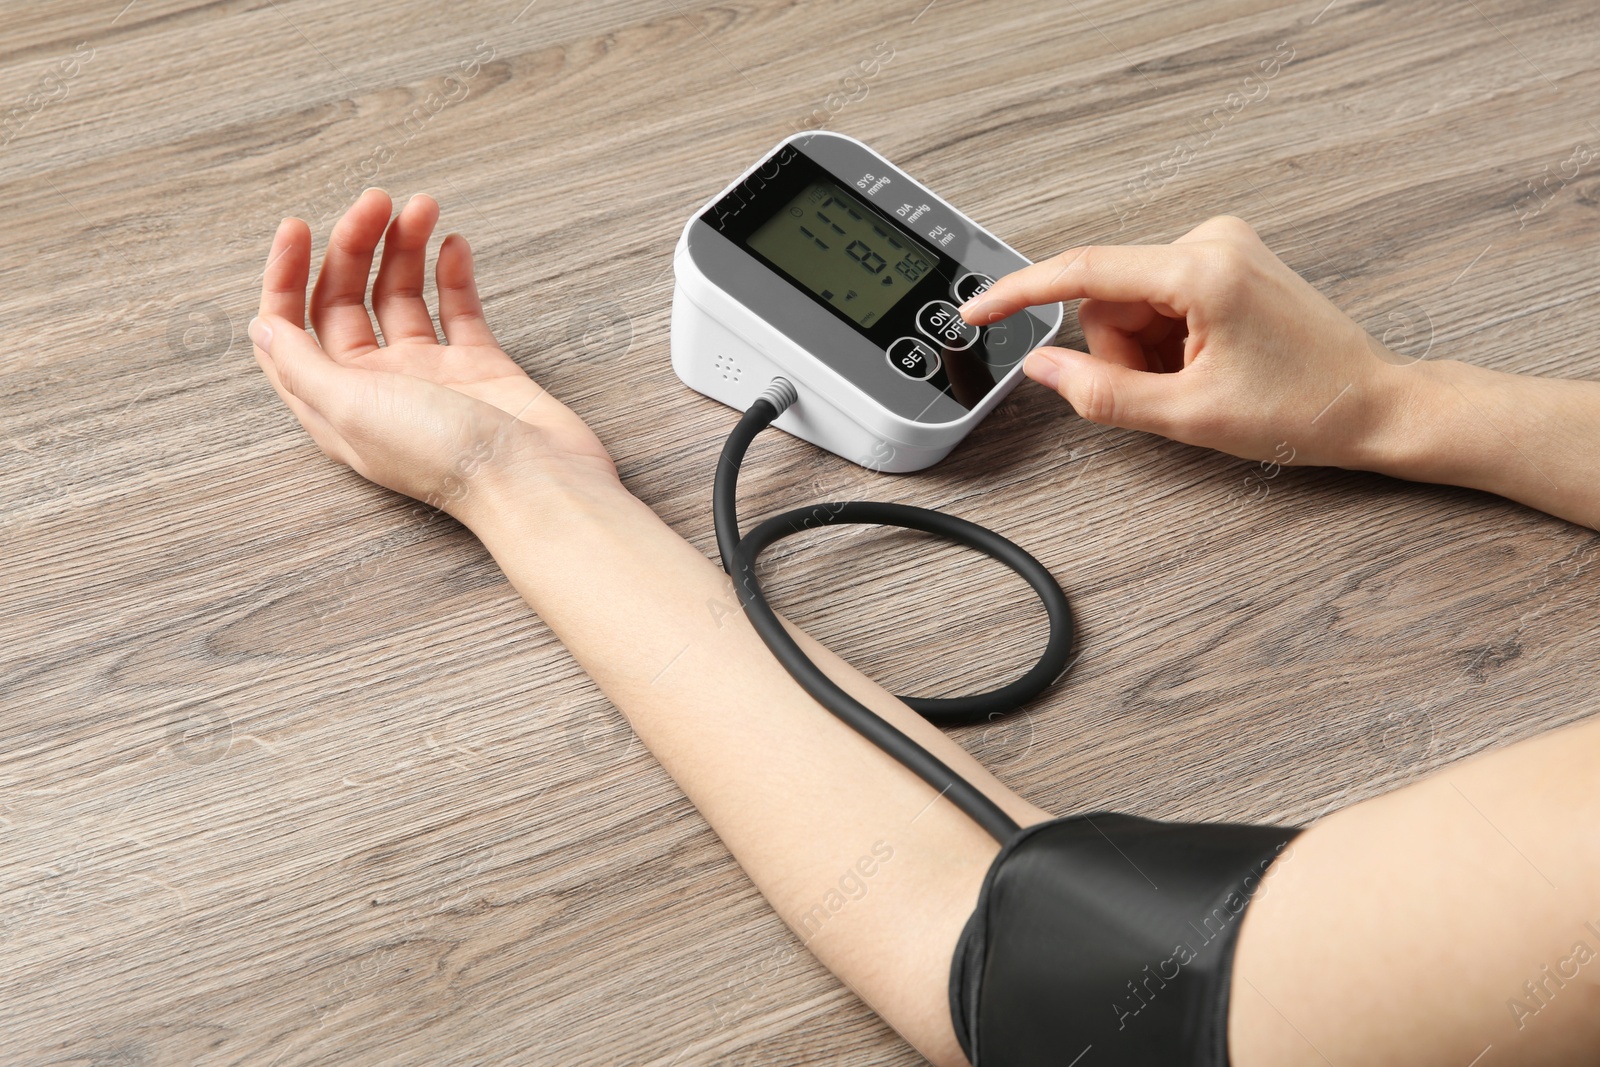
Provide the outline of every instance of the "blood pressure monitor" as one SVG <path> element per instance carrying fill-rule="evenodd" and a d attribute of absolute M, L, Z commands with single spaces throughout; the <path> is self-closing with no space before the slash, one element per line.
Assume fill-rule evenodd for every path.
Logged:
<path fill-rule="evenodd" d="M 837 133 L 813 130 L 787 138 L 691 217 L 676 247 L 671 352 L 674 370 L 689 387 L 743 411 L 776 376 L 792 383 L 799 398 L 771 424 L 863 466 L 892 473 L 922 469 L 941 460 L 1017 384 L 1025 354 L 1054 337 L 1062 319 L 1060 304 L 1025 310 L 982 328 L 965 323 L 956 311 L 960 304 L 1029 261 L 861 142 Z"/>
<path fill-rule="evenodd" d="M 1017 383 L 1025 354 L 1053 337 L 1062 321 L 1060 304 L 1020 311 L 994 324 L 968 325 L 957 307 L 1029 261 L 856 139 L 816 130 L 788 138 L 689 219 L 676 249 L 671 351 L 674 370 L 687 385 L 742 412 L 716 462 L 711 511 L 723 566 L 754 630 L 799 685 L 823 706 L 913 772 L 1003 844 L 1021 831 L 1015 819 L 983 791 L 829 678 L 797 643 L 764 595 L 756 565 L 761 552 L 779 539 L 835 524 L 893 525 L 938 536 L 982 552 L 1023 576 L 1042 600 L 1050 628 L 1044 651 L 1027 673 L 991 691 L 944 697 L 899 696 L 906 705 L 936 723 L 990 722 L 1043 692 L 1071 666 L 1071 605 L 1048 569 L 1007 538 L 965 519 L 909 504 L 860 500 L 825 502 L 781 512 L 744 531 L 738 516 L 738 481 L 750 444 L 764 428 L 776 426 L 867 468 L 896 472 L 923 469 L 941 460 Z"/>

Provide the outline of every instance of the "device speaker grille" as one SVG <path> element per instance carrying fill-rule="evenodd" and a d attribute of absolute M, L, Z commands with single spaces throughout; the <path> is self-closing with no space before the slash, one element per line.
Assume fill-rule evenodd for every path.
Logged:
<path fill-rule="evenodd" d="M 730 356 L 719 354 L 715 361 L 715 368 L 725 380 L 732 382 L 738 382 L 742 375 L 742 370 Z"/>

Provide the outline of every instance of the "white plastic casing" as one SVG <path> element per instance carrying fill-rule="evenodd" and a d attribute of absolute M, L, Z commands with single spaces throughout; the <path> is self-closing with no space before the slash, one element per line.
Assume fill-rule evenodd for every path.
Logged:
<path fill-rule="evenodd" d="M 760 160 L 711 199 L 686 225 L 674 253 L 675 282 L 670 337 L 672 368 L 686 386 L 743 412 L 775 377 L 782 376 L 795 385 L 799 398 L 772 425 L 869 469 L 892 473 L 921 470 L 941 460 L 1013 389 L 1022 375 L 1021 360 L 1010 368 L 978 405 L 956 420 L 939 423 L 915 422 L 891 411 L 719 287 L 698 268 L 688 248 L 690 230 L 697 218 L 762 165 Z M 884 168 L 976 229 L 971 220 L 886 161 Z M 1037 344 L 1048 344 L 1060 327 L 1060 305 L 1055 306 L 1053 325 Z M 797 139 L 817 135 L 823 131 L 807 131 L 787 139 L 778 149 Z M 829 132 L 824 136 L 843 138 L 872 151 L 858 140 Z M 1015 255 L 1014 248 L 994 240 Z"/>

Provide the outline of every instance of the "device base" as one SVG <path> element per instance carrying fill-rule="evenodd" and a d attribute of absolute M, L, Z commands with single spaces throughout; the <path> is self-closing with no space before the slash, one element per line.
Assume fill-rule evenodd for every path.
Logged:
<path fill-rule="evenodd" d="M 776 365 L 759 350 L 699 308 L 684 292 L 682 286 L 675 284 L 670 339 L 672 365 L 679 378 L 692 389 L 741 411 L 746 411 L 773 378 L 783 376 L 795 385 L 799 399 L 771 425 L 861 466 L 881 472 L 901 473 L 925 469 L 947 456 L 956 442 L 934 447 L 917 447 L 886 439 L 855 422 L 792 373 Z"/>

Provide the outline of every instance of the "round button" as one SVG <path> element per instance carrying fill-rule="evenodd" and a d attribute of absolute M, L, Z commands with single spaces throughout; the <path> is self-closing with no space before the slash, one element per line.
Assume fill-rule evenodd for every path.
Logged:
<path fill-rule="evenodd" d="M 991 367 L 1008 367 L 1022 359 L 1030 348 L 1031 335 L 1025 324 L 1019 331 L 1017 319 L 1027 319 L 1026 315 L 1015 315 L 985 327 L 983 345 L 981 351 L 984 362 Z"/>
<path fill-rule="evenodd" d="M 956 306 L 947 301 L 935 300 L 924 305 L 918 312 L 916 318 L 917 328 L 945 348 L 955 350 L 964 350 L 971 347 L 978 339 L 980 328 L 962 319 Z"/>
<path fill-rule="evenodd" d="M 1022 361 L 1030 351 L 1040 343 L 1043 337 L 1040 322 L 1027 312 L 1019 312 L 984 328 L 982 345 L 979 351 L 984 362 L 994 369 L 1006 369 Z"/>
<path fill-rule="evenodd" d="M 995 284 L 995 279 L 985 274 L 977 272 L 968 272 L 957 279 L 952 287 L 952 292 L 956 301 L 963 304 L 986 291 Z"/>
<path fill-rule="evenodd" d="M 927 380 L 940 369 L 940 358 L 937 351 L 925 342 L 917 338 L 906 336 L 898 339 L 889 345 L 886 352 L 889 364 L 896 370 L 908 377 L 917 380 Z"/>

